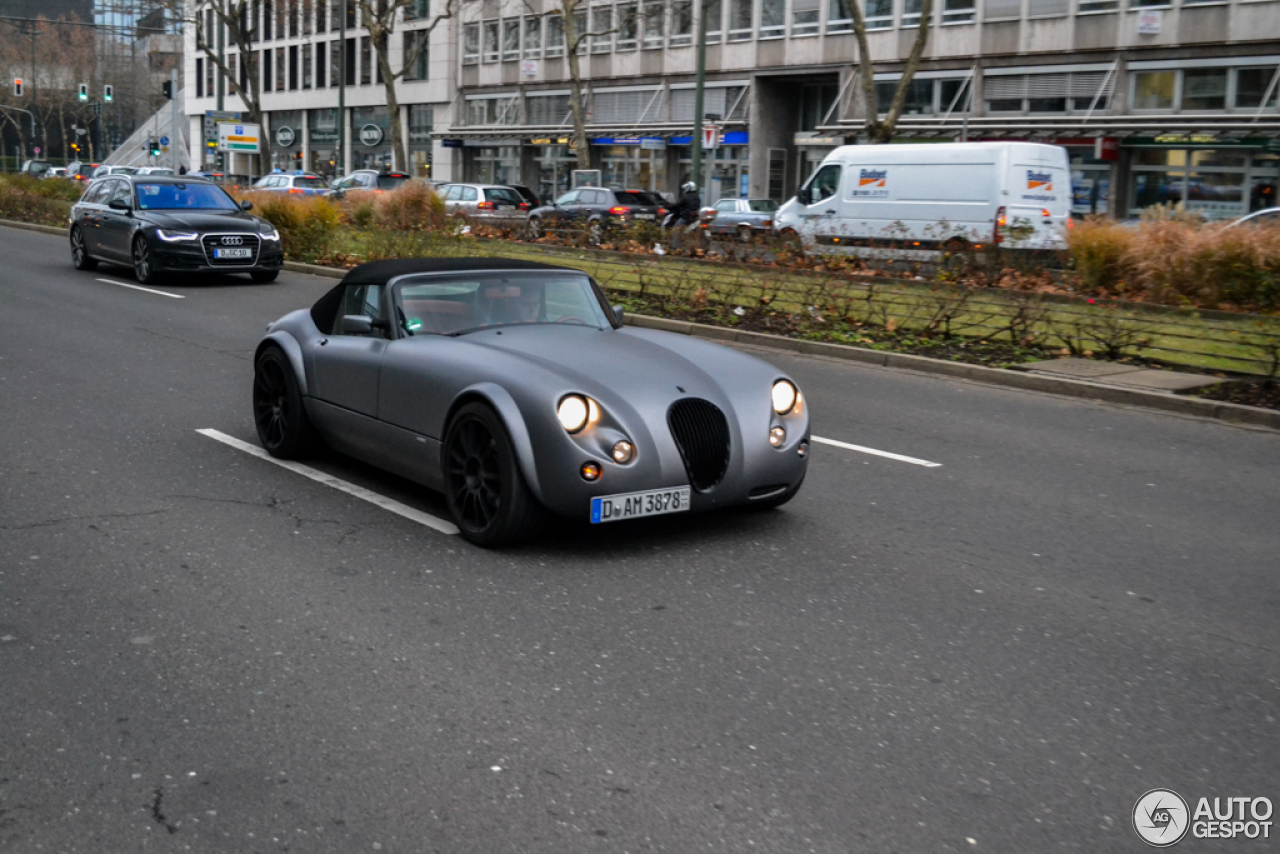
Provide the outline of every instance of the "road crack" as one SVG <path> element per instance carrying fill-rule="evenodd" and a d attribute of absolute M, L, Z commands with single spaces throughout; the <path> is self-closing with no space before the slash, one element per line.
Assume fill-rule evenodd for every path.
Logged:
<path fill-rule="evenodd" d="M 177 833 L 177 826 L 170 823 L 162 812 L 161 807 L 163 796 L 162 788 L 157 787 L 154 791 L 155 796 L 151 808 L 151 813 L 154 820 L 163 827 L 171 834 Z"/>

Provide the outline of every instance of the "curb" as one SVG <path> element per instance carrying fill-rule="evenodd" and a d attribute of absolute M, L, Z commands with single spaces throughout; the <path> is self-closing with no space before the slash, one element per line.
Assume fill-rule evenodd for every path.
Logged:
<path fill-rule="evenodd" d="M 1241 424 L 1280 430 L 1280 411 L 1176 395 L 1171 393 L 1122 388 L 1093 382 L 1035 375 L 1012 370 L 948 361 L 921 356 L 880 351 L 832 343 L 810 341 L 650 316 L 627 314 L 625 320 L 631 325 L 725 342 L 732 342 L 807 355 L 814 355 L 884 367 L 958 378 L 986 384 L 1148 408 Z"/>
<path fill-rule="evenodd" d="M 690 335 L 711 340 L 731 342 L 808 355 L 814 355 L 884 367 L 958 378 L 986 384 L 1148 408 L 1241 424 L 1280 430 L 1280 411 L 1181 396 L 1170 393 L 1121 388 L 1085 381 L 1035 375 L 1012 370 L 953 362 L 921 356 L 886 352 L 840 344 L 812 341 L 643 315 L 627 314 L 624 320 L 630 325 Z M 286 260 L 284 270 L 336 279 L 342 279 L 348 271 Z M 0 220 L 0 226 L 63 236 L 67 231 L 59 227 Z"/>

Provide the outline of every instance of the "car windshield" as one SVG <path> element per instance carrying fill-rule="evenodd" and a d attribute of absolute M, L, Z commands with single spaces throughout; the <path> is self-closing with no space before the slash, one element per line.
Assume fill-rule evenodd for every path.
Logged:
<path fill-rule="evenodd" d="M 327 187 L 324 179 L 316 176 L 299 176 L 294 179 L 294 186 L 304 188 L 323 189 Z"/>
<path fill-rule="evenodd" d="M 774 212 L 779 208 L 778 203 L 772 200 L 751 199 L 748 203 L 750 211 L 757 212 Z"/>
<path fill-rule="evenodd" d="M 408 176 L 402 175 L 379 175 L 377 178 L 377 188 L 383 190 L 389 190 L 397 188 L 409 180 Z"/>
<path fill-rule="evenodd" d="M 209 210 L 235 210 L 239 207 L 223 190 L 215 185 L 201 181 L 188 183 L 166 182 L 144 183 L 140 182 L 135 186 L 140 210 L 168 209 Z"/>
<path fill-rule="evenodd" d="M 489 328 L 537 324 L 579 324 L 603 329 L 612 327 L 590 278 L 578 273 L 509 271 L 452 276 L 427 276 L 407 278 L 395 286 L 393 298 L 399 324 L 410 335 L 459 335 Z"/>

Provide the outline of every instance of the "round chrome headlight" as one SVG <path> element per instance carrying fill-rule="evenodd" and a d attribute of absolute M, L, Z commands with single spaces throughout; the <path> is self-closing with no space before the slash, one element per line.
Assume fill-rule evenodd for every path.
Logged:
<path fill-rule="evenodd" d="M 780 415 L 784 415 L 792 411 L 796 404 L 798 397 L 798 392 L 794 384 L 787 380 L 781 379 L 775 382 L 772 388 L 771 395 L 773 410 Z"/>
<path fill-rule="evenodd" d="M 634 444 L 626 440 L 620 440 L 613 446 L 611 454 L 614 461 L 619 464 L 625 464 L 630 462 L 634 458 L 635 452 Z"/>
<path fill-rule="evenodd" d="M 587 424 L 589 412 L 587 400 L 580 395 L 568 395 L 560 403 L 557 410 L 558 419 L 565 430 L 571 434 L 579 431 Z"/>

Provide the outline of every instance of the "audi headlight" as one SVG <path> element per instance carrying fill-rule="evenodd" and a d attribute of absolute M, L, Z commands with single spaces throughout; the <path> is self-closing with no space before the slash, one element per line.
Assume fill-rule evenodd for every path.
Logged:
<path fill-rule="evenodd" d="M 277 229 L 272 227 L 268 230 L 262 231 L 261 234 L 262 239 L 266 241 L 280 241 L 280 235 Z"/>
<path fill-rule="evenodd" d="M 795 408 L 799 394 L 794 384 L 787 380 L 781 379 L 775 382 L 772 388 L 771 395 L 772 405 L 775 412 L 780 415 L 787 414 Z"/>
<path fill-rule="evenodd" d="M 188 242 L 198 240 L 198 234 L 193 232 L 180 232 L 162 229 L 157 229 L 156 235 L 163 241 L 172 243 L 179 242 Z"/>
<path fill-rule="evenodd" d="M 560 401 L 557 411 L 558 419 L 565 430 L 571 434 L 576 433 L 583 429 L 589 421 L 589 408 L 587 399 L 579 395 L 569 395 Z"/>

